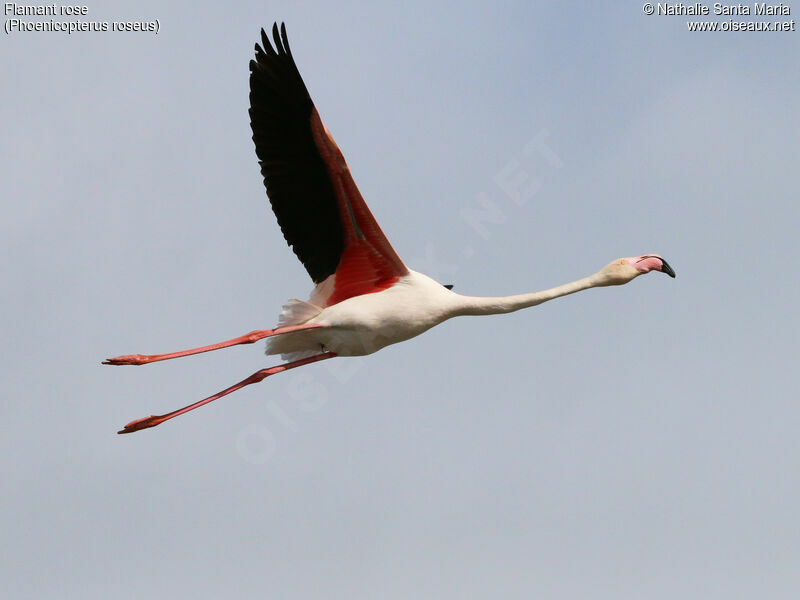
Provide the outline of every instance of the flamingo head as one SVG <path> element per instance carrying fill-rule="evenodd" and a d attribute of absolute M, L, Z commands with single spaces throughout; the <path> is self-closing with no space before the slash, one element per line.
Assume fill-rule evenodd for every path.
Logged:
<path fill-rule="evenodd" d="M 655 253 L 638 256 L 618 259 L 610 263 L 598 272 L 599 286 L 620 285 L 625 284 L 629 282 L 640 275 L 653 271 L 663 272 L 673 278 L 676 276 L 675 272 L 665 260 Z"/>

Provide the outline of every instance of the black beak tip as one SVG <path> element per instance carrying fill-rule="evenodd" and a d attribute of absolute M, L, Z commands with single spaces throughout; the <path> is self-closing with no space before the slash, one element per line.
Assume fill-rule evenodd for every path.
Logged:
<path fill-rule="evenodd" d="M 666 274 L 670 276 L 671 278 L 675 278 L 676 277 L 676 273 L 668 263 L 662 259 L 662 266 L 661 271 Z"/>

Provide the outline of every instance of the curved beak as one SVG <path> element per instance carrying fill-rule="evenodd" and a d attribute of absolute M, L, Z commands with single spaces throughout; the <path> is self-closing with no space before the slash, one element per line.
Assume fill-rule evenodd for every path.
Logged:
<path fill-rule="evenodd" d="M 673 278 L 677 277 L 676 276 L 675 272 L 669 264 L 662 258 L 661 257 L 662 264 L 661 271 L 666 274 Z"/>

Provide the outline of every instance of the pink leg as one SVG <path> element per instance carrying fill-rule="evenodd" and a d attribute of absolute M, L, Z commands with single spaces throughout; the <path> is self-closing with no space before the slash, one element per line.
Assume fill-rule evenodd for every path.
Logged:
<path fill-rule="evenodd" d="M 311 363 L 335 357 L 336 353 L 326 352 L 317 355 L 258 371 L 245 379 L 209 397 L 180 409 L 163 415 L 155 415 L 130 422 L 121 430 L 116 433 L 120 434 L 131 433 L 139 430 L 156 426 L 167 420 L 171 419 L 220 398 L 248 385 L 259 382 L 271 375 Z"/>
<path fill-rule="evenodd" d="M 250 344 L 267 337 L 324 326 L 316 323 L 311 323 L 263 330 L 256 330 L 242 336 L 226 341 L 210 345 L 182 351 L 157 355 L 125 355 L 105 360 L 102 364 L 113 365 L 139 365 L 201 353 L 228 347 L 241 344 Z"/>

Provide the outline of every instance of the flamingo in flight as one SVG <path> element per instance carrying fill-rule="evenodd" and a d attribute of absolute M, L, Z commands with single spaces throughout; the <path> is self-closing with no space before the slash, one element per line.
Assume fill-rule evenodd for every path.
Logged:
<path fill-rule="evenodd" d="M 657 253 L 617 259 L 590 276 L 543 291 L 500 297 L 464 297 L 423 274 L 409 269 L 395 252 L 361 196 L 343 156 L 327 128 L 323 124 L 292 57 L 284 25 L 272 27 L 273 46 L 262 28 L 261 45 L 255 44 L 255 60 L 250 60 L 250 115 L 255 147 L 269 200 L 285 238 L 315 284 L 309 301 L 289 300 L 281 313 L 275 329 L 257 330 L 217 344 L 160 355 L 126 355 L 104 360 L 103 365 L 140 365 L 268 339 L 267 354 L 280 354 L 288 362 L 258 371 L 243 380 L 203 400 L 164 415 L 155 415 L 132 421 L 117 433 L 128 433 L 155 426 L 279 372 L 339 356 L 361 356 L 414 337 L 452 317 L 509 313 L 590 288 L 624 284 L 649 271 L 660 271 L 674 278 L 674 270 Z"/>

